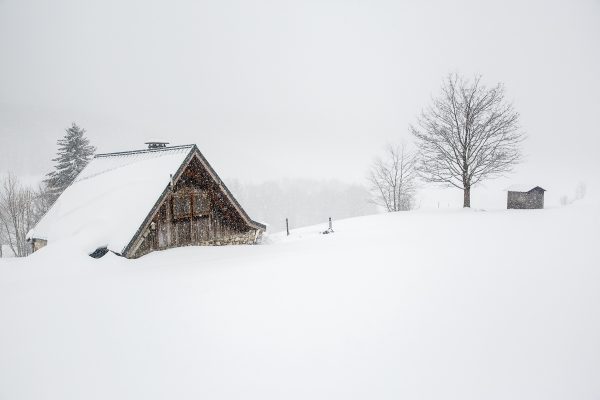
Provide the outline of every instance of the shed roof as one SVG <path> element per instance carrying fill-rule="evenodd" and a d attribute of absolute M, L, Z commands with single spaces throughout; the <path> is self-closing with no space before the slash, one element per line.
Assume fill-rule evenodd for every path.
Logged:
<path fill-rule="evenodd" d="M 206 164 L 212 174 L 217 176 L 195 145 L 186 145 L 162 148 L 101 154 L 97 154 L 58 199 L 48 212 L 28 234 L 27 239 L 44 239 L 52 242 L 76 237 L 86 251 L 92 251 L 96 248 L 106 246 L 109 250 L 121 254 L 136 235 L 151 211 L 170 183 L 171 175 L 175 175 L 193 154 L 197 154 Z M 262 228 L 264 227 L 250 219 L 223 184 L 223 191 L 241 211 L 242 217 Z"/>
<path fill-rule="evenodd" d="M 536 189 L 543 191 L 547 191 L 539 186 L 535 186 L 526 184 L 515 184 L 513 185 L 512 185 L 506 189 L 507 191 L 516 192 L 527 193 L 532 191 Z"/>

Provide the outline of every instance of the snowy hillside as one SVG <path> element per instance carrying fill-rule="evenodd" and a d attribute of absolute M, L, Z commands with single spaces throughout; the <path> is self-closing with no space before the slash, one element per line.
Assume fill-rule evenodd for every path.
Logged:
<path fill-rule="evenodd" d="M 262 246 L 182 248 L 152 254 L 133 261 L 109 255 L 97 260 L 55 243 L 26 259 L 0 260 L 0 399 L 504 399 L 599 399 L 600 391 L 600 206 L 576 205 L 559 209 L 527 211 L 458 211 L 398 213 L 335 221 L 333 235 L 319 235 L 326 225 L 297 230 L 289 237 L 274 235 Z"/>

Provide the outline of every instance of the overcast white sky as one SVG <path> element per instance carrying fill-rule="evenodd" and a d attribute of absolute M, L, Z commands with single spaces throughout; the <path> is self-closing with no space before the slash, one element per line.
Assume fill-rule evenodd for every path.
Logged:
<path fill-rule="evenodd" d="M 39 177 L 50 169 L 56 141 L 73 120 L 84 127 L 100 152 L 140 148 L 147 139 L 162 139 L 175 144 L 196 143 L 222 176 L 255 182 L 284 177 L 334 178 L 363 184 L 370 161 L 387 142 L 410 140 L 407 127 L 438 89 L 446 73 L 482 74 L 486 83 L 504 82 L 529 137 L 524 146 L 528 158 L 510 178 L 492 182 L 474 191 L 473 206 L 502 205 L 506 201 L 498 189 L 514 181 L 545 186 L 550 197 L 556 199 L 584 179 L 593 193 L 600 180 L 600 128 L 600 1 L 497 1 L 493 2 L 307 1 L 147 1 L 106 0 L 93 2 L 56 0 L 48 1 L 0 0 L 0 173 L 10 170 L 22 176 Z M 439 201 L 460 207 L 463 198 L 457 190 L 442 192 L 424 190 L 427 205 Z"/>

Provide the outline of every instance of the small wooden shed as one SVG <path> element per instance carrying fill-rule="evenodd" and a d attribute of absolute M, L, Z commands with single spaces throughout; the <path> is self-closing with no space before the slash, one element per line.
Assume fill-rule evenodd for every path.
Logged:
<path fill-rule="evenodd" d="M 49 211 L 28 235 L 34 251 L 54 241 L 70 240 L 82 243 L 90 255 L 96 257 L 110 251 L 128 258 L 136 258 L 153 251 L 183 246 L 200 245 L 256 244 L 267 227 L 251 219 L 195 145 L 165 147 L 164 143 L 157 145 L 152 141 L 147 149 L 96 155 L 93 159 L 58 199 Z"/>
<path fill-rule="evenodd" d="M 539 186 L 532 187 L 528 186 L 516 185 L 508 189 L 507 198 L 507 209 L 544 209 L 544 194 L 545 190 Z"/>

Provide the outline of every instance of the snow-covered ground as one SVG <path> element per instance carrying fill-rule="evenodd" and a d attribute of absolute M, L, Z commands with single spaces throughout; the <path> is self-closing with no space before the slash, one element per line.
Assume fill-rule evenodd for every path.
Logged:
<path fill-rule="evenodd" d="M 566 208 L 529 211 L 423 211 L 382 215 L 335 221 L 333 235 L 319 235 L 326 225 L 295 230 L 291 236 L 274 235 L 262 246 L 184 248 L 154 253 L 137 260 L 122 259 L 110 254 L 97 261 L 58 242 L 25 259 L 0 260 L 0 399 L 470 399 L 600 399 L 600 206 L 575 204 Z"/>

